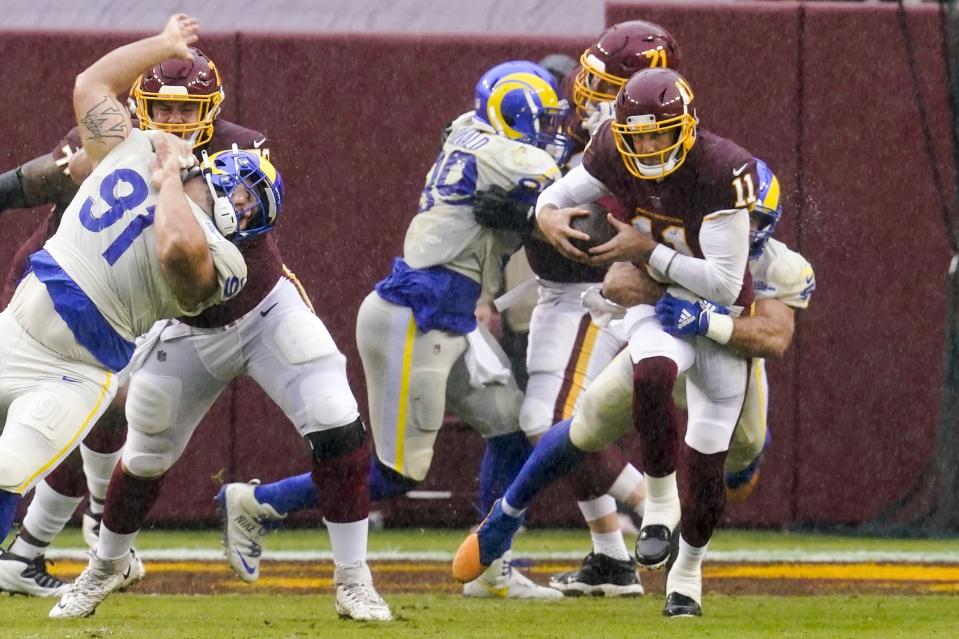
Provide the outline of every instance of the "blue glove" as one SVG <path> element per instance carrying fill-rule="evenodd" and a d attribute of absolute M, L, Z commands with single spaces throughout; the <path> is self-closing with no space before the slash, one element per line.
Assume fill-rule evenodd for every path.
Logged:
<path fill-rule="evenodd" d="M 709 328 L 711 314 L 729 315 L 728 309 L 722 306 L 703 299 L 692 302 L 685 301 L 666 294 L 656 303 L 655 312 L 666 333 L 677 336 L 688 336 L 695 335 L 706 336 Z"/>

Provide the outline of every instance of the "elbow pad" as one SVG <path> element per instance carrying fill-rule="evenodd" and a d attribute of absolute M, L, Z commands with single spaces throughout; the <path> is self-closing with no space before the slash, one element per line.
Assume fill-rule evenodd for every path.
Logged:
<path fill-rule="evenodd" d="M 32 206 L 28 201 L 22 185 L 22 173 L 21 166 L 0 175 L 0 211 L 11 209 L 28 208 Z"/>

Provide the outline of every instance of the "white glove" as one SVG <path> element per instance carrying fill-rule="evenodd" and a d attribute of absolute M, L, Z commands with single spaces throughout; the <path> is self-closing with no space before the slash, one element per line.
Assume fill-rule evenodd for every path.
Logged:
<path fill-rule="evenodd" d="M 621 305 L 606 299 L 602 294 L 600 286 L 591 286 L 581 294 L 581 304 L 590 314 L 592 320 L 598 327 L 605 328 L 613 319 L 620 319 L 626 315 L 627 308 Z"/>
<path fill-rule="evenodd" d="M 588 135 L 592 137 L 603 122 L 615 117 L 613 102 L 601 102 L 590 106 L 587 118 L 582 123 L 583 129 L 587 131 Z"/>

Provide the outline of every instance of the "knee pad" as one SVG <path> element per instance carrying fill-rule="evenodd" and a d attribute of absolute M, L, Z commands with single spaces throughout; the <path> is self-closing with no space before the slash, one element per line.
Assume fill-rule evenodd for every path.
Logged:
<path fill-rule="evenodd" d="M 24 462 L 21 454 L 6 449 L 0 448 L 0 490 L 19 494 L 23 494 L 25 487 L 25 483 L 31 471 Z"/>
<path fill-rule="evenodd" d="M 311 449 L 314 458 L 318 461 L 322 461 L 340 456 L 362 446 L 366 440 L 365 428 L 361 419 L 356 419 L 355 421 L 347 425 L 326 430 L 308 433 L 305 437 Z"/>
<path fill-rule="evenodd" d="M 309 418 L 322 430 L 331 430 L 349 425 L 358 420 L 358 406 L 353 394 L 347 389 L 339 389 L 333 388 L 318 393 L 311 402 L 308 411 Z M 307 388 L 309 383 L 304 383 L 303 387 Z"/>
<path fill-rule="evenodd" d="M 131 429 L 122 453 L 122 464 L 133 476 L 145 479 L 151 479 L 162 475 L 168 471 L 179 458 L 173 441 L 163 436 L 146 435 Z"/>
<path fill-rule="evenodd" d="M 339 353 L 335 343 L 327 330 L 318 317 L 306 310 L 299 310 L 283 315 L 279 320 L 273 335 L 274 340 L 280 355 L 286 362 L 292 365 L 302 364 L 311 361 Z"/>
<path fill-rule="evenodd" d="M 177 416 L 177 409 L 182 392 L 182 382 L 177 378 L 144 374 L 133 376 L 129 387 L 126 404 L 126 416 L 130 429 L 148 435 L 161 433 L 173 427 Z"/>

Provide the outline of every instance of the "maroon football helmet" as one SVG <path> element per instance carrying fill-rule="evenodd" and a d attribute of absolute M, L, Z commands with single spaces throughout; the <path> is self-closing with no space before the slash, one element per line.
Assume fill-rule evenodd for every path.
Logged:
<path fill-rule="evenodd" d="M 684 162 L 687 154 L 695 143 L 697 120 L 693 106 L 693 93 L 687 81 L 676 70 L 665 68 L 648 68 L 633 75 L 619 92 L 615 101 L 615 120 L 611 126 L 616 145 L 629 172 L 639 179 L 660 179 L 677 170 Z"/>
<path fill-rule="evenodd" d="M 618 91 L 634 73 L 640 70 L 653 67 L 678 68 L 680 60 L 679 48 L 674 38 L 664 29 L 657 24 L 640 20 L 618 23 L 604 31 L 593 45 L 584 52 L 580 59 L 581 67 L 573 86 L 573 104 L 584 117 L 590 104 L 613 101 Z"/>
<path fill-rule="evenodd" d="M 213 134 L 214 121 L 219 113 L 221 104 L 225 96 L 219 73 L 214 63 L 200 50 L 191 48 L 194 58 L 191 62 L 172 58 L 153 67 L 137 78 L 131 90 L 131 97 L 135 102 L 135 113 L 141 128 L 163 130 L 193 141 L 194 148 L 201 146 L 210 140 Z M 199 105 L 198 121 L 185 123 L 159 123 L 153 118 L 152 105 L 157 101 L 195 102 Z"/>

